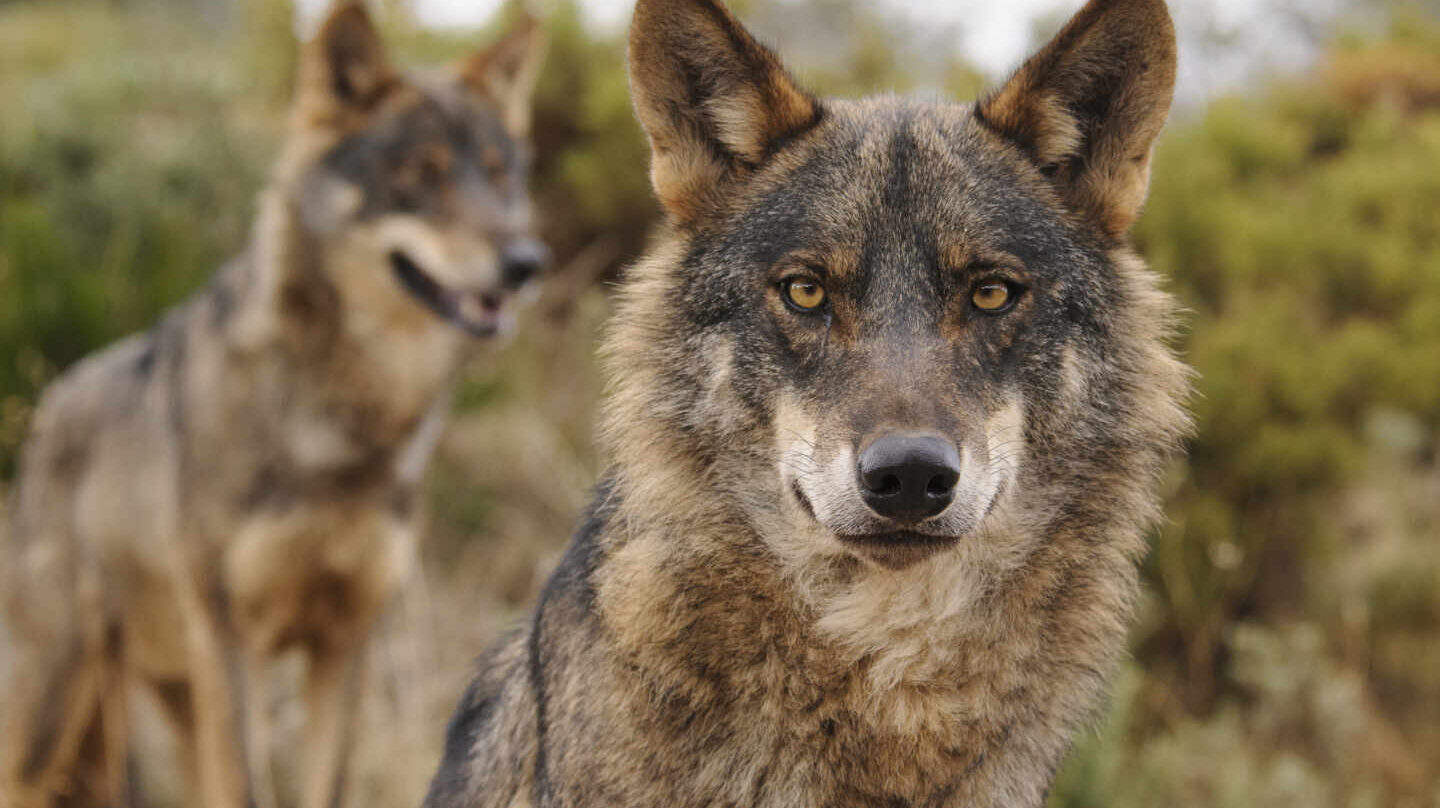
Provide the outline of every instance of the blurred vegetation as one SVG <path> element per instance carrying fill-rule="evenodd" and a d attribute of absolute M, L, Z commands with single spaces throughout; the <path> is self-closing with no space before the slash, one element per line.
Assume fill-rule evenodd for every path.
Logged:
<path fill-rule="evenodd" d="M 1103 722 L 1078 747 L 1051 798 L 1057 808 L 1168 806 L 1417 806 L 1440 806 L 1440 26 L 1429 16 L 1399 9 L 1361 35 L 1338 36 L 1309 76 L 1271 80 L 1174 122 L 1158 153 L 1151 203 L 1136 235 L 1142 250 L 1190 310 L 1182 348 L 1200 373 L 1196 439 L 1169 479 L 1169 524 L 1156 535 L 1134 652 Z M 294 57 L 287 0 L 256 0 L 240 13 L 174 13 L 180 2 L 121 4 L 0 2 L 0 408 L 0 481 L 8 477 L 31 405 L 47 380 L 89 351 L 152 322 L 242 245 L 280 130 Z M 630 112 L 619 36 L 588 32 L 574 0 L 552 5 L 550 59 L 536 100 L 536 200 L 560 273 L 514 346 L 481 366 L 459 393 L 460 416 L 436 463 L 427 564 L 429 617 L 407 623 L 403 646 L 433 683 L 419 698 L 384 680 L 395 744 L 359 767 L 376 805 L 416 803 L 470 657 L 504 616 L 527 608 L 597 470 L 590 427 L 602 385 L 590 353 L 608 308 L 603 282 L 640 249 L 655 214 L 646 179 L 646 148 Z M 854 95 L 882 89 L 971 97 L 984 78 L 941 46 L 955 32 L 915 28 L 857 0 L 752 0 L 735 3 L 823 92 Z M 440 63 L 485 40 L 487 35 L 415 31 L 397 9 L 388 20 L 402 63 Z"/>
<path fill-rule="evenodd" d="M 215 57 L 216 38 L 162 17 L 135 18 L 103 8 L 59 9 L 30 4 L 0 8 L 0 101 L 6 110 L 0 128 L 0 403 L 0 471 L 9 472 L 29 405 L 54 372 L 119 336 L 149 326 L 160 312 L 196 287 L 209 271 L 242 243 L 253 211 L 252 199 L 270 155 L 266 137 L 256 138 L 256 116 L 248 107 L 243 76 Z"/>
<path fill-rule="evenodd" d="M 1199 119 L 1173 127 L 1158 150 L 1151 201 L 1136 234 L 1141 250 L 1190 309 L 1185 352 L 1198 371 L 1197 430 L 1187 461 L 1174 472 L 1168 525 L 1157 538 L 1147 569 L 1151 598 L 1135 648 L 1136 660 L 1103 733 L 1075 757 L 1054 802 L 1066 806 L 1430 806 L 1440 799 L 1440 442 L 1440 26 L 1402 14 L 1382 41 L 1343 37 L 1310 79 L 1273 82 L 1254 96 L 1219 99 Z"/>

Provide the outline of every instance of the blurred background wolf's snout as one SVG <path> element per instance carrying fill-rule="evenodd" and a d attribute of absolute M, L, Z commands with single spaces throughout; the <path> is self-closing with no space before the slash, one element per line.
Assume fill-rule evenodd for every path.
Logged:
<path fill-rule="evenodd" d="M 506 242 L 501 251 L 501 273 L 503 284 L 510 289 L 518 289 L 539 275 L 550 263 L 550 252 L 543 242 L 533 238 L 517 238 Z"/>

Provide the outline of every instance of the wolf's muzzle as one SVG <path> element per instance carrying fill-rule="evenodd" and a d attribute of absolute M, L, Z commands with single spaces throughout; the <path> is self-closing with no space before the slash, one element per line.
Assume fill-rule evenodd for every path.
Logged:
<path fill-rule="evenodd" d="M 876 439 L 860 453 L 858 469 L 862 497 L 871 510 L 885 518 L 908 524 L 915 524 L 943 513 L 953 500 L 961 469 L 958 451 L 951 441 L 935 435 L 886 434 Z"/>
<path fill-rule="evenodd" d="M 392 269 L 401 286 L 430 311 L 474 337 L 485 338 L 496 336 L 500 331 L 500 319 L 505 296 L 499 291 L 465 293 L 449 289 L 435 280 L 404 252 L 396 250 L 389 255 Z"/>

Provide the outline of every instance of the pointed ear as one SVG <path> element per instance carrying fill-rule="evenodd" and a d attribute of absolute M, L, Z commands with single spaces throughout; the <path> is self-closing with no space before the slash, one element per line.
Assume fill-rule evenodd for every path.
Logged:
<path fill-rule="evenodd" d="M 629 69 L 632 95 L 638 118 L 652 145 L 652 179 L 659 201 L 679 223 L 689 222 L 705 209 L 719 187 L 729 179 L 756 169 L 787 141 L 809 130 L 821 120 L 824 111 L 816 99 L 798 86 L 771 51 L 759 44 L 717 0 L 638 0 L 629 36 Z"/>
<path fill-rule="evenodd" d="M 1075 210 L 1090 216 L 1113 238 L 1124 237 L 1137 217 L 1147 194 L 1152 146 L 1170 112 L 1176 73 L 1176 45 L 1173 25 L 1163 0 L 1091 0 L 1048 45 L 1026 62 L 1005 85 L 977 104 L 977 117 L 988 127 L 1019 145 L 1056 185 Z"/>
<path fill-rule="evenodd" d="M 474 89 L 493 99 L 500 105 L 506 128 L 518 137 L 528 135 L 531 119 L 531 100 L 543 60 L 546 44 L 546 35 L 539 21 L 523 11 L 521 19 L 491 47 L 473 55 L 462 63 L 460 72 L 463 80 Z"/>
<path fill-rule="evenodd" d="M 297 88 L 297 107 L 304 112 L 309 122 L 338 127 L 372 110 L 378 102 L 396 83 L 396 74 L 386 58 L 379 36 L 362 2 L 345 2 L 335 6 L 317 34 L 302 50 Z"/>

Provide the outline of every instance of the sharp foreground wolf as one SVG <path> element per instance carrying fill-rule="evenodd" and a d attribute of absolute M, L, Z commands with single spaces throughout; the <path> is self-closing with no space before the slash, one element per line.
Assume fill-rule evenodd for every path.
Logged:
<path fill-rule="evenodd" d="M 208 289 L 172 312 L 151 332 L 128 339 L 79 364 L 49 389 L 35 417 L 18 484 L 7 605 L 17 653 L 0 741 L 6 746 L 0 791 L 3 808 L 82 802 L 114 804 L 124 797 L 125 684 L 153 687 L 182 733 L 180 745 L 196 775 L 189 805 L 223 808 L 271 804 L 263 683 L 265 662 L 294 647 L 308 654 L 304 807 L 335 805 L 343 778 L 362 646 L 378 609 L 405 574 L 415 542 L 417 484 L 444 417 L 450 384 L 479 340 L 506 329 L 518 297 L 544 259 L 544 248 L 530 236 L 525 178 L 528 101 L 541 43 L 537 27 L 527 21 L 492 48 L 445 72 L 408 76 L 392 69 L 360 4 L 337 7 L 303 55 L 290 134 L 248 249 L 219 273 Z"/>
<path fill-rule="evenodd" d="M 488 653 L 453 719 L 428 806 L 1040 806 L 1073 733 L 1092 711 L 1123 645 L 1147 530 L 1157 518 L 1156 478 L 1186 429 L 1187 372 L 1167 347 L 1174 306 L 1126 242 L 1146 192 L 1151 149 L 1170 108 L 1175 71 L 1174 32 L 1163 0 L 1093 0 L 1006 84 L 972 106 L 898 100 L 817 101 L 715 0 L 639 0 L 630 35 L 631 93 L 653 148 L 652 180 L 668 215 L 661 238 L 627 281 L 606 350 L 614 387 L 604 432 L 613 465 L 527 627 Z"/>

